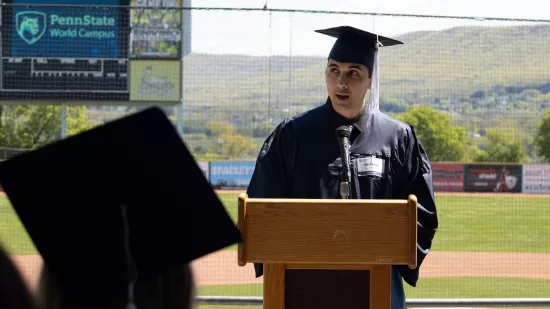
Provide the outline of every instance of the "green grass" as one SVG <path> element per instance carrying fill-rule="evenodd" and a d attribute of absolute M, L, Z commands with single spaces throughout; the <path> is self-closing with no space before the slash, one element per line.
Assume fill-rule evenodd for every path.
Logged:
<path fill-rule="evenodd" d="M 237 222 L 238 214 L 238 207 L 237 203 L 239 194 L 220 194 L 218 195 L 220 199 L 225 206 L 227 211 L 231 218 L 235 223 Z"/>
<path fill-rule="evenodd" d="M 481 251 L 504 252 L 550 252 L 550 246 L 547 241 L 550 237 L 550 211 L 550 200 L 542 198 L 510 197 L 477 197 L 455 196 L 438 196 L 436 200 L 439 222 L 439 229 L 434 239 L 433 250 L 444 251 Z M 238 194 L 221 194 L 220 197 L 232 219 L 237 222 L 237 202 Z"/>
<path fill-rule="evenodd" d="M 504 252 L 542 252 L 549 253 L 550 225 L 550 200 L 543 198 L 511 197 L 477 197 L 455 196 L 438 196 L 436 200 L 440 227 L 435 237 L 433 247 L 433 251 L 481 251 Z M 34 254 L 36 251 L 22 225 L 5 197 L 0 197 L 0 240 L 12 254 Z M 237 223 L 237 202 L 238 194 L 219 194 L 220 197 L 233 221 Z M 225 250 L 235 250 L 235 244 Z"/>
<path fill-rule="evenodd" d="M 0 196 L 0 244 L 5 247 L 8 252 L 12 254 L 36 254 L 36 249 L 24 227 L 20 221 L 17 215 L 14 211 L 7 197 Z"/>
<path fill-rule="evenodd" d="M 547 298 L 550 287 L 550 280 L 522 279 L 498 278 L 429 278 L 419 280 L 417 288 L 413 288 L 405 284 L 405 291 L 407 299 L 422 298 Z M 198 291 L 198 295 L 203 296 L 262 296 L 262 284 L 255 284 L 253 285 L 206 286 L 199 287 Z M 202 309 L 214 308 L 217 306 L 198 306 Z M 248 306 L 245 308 L 262 308 L 255 306 Z M 228 306 L 223 306 L 223 308 L 233 308 Z"/>
<path fill-rule="evenodd" d="M 550 247 L 548 241 L 550 237 L 550 201 L 545 198 L 503 197 L 473 197 L 439 196 L 436 200 L 440 227 L 434 239 L 433 250 L 450 251 L 476 251 L 529 252 L 550 252 Z"/>

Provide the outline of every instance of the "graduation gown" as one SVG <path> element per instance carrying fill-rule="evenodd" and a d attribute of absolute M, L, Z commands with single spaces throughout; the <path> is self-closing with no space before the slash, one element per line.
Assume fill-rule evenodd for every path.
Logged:
<path fill-rule="evenodd" d="M 375 109 L 371 114 L 361 114 L 353 124 L 350 153 L 352 175 L 351 198 L 358 199 L 406 199 L 409 194 L 415 194 L 418 200 L 417 251 L 417 268 L 412 270 L 405 265 L 392 267 L 392 309 L 405 308 L 405 300 L 402 279 L 412 286 L 416 286 L 422 262 L 430 250 L 438 222 L 432 182 L 432 173 L 428 157 L 412 126 L 401 122 Z M 286 119 L 280 123 L 265 141 L 260 151 L 247 193 L 250 198 L 340 198 L 339 185 L 341 178 L 341 165 L 339 145 L 335 133 L 338 126 L 350 122 L 333 110 L 330 98 L 327 103 L 295 117 Z M 263 275 L 263 264 L 255 264 L 256 277 Z"/>

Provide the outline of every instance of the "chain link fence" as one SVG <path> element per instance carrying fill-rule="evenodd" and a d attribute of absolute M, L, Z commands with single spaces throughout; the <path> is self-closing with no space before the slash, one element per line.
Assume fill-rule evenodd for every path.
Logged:
<path fill-rule="evenodd" d="M 550 123 L 550 64 L 548 60 L 550 21 L 343 12 L 229 8 L 190 8 L 180 1 L 158 1 L 158 5 L 134 0 L 124 3 L 104 0 L 91 6 L 30 4 L 14 0 L 1 6 L 0 159 L 4 159 L 151 106 L 163 107 L 213 184 L 237 184 L 231 189 L 244 190 L 262 143 L 279 122 L 325 103 L 327 96 L 325 81 L 326 59 L 334 40 L 313 31 L 339 25 L 350 25 L 404 41 L 404 45 L 381 49 L 381 111 L 408 122 L 424 119 L 415 126 L 433 161 L 440 226 L 417 288 L 406 287 L 406 294 L 411 299 L 484 298 L 542 298 L 550 288 L 550 230 L 546 227 L 550 216 L 549 197 L 541 193 L 550 193 L 549 149 L 545 149 L 544 119 Z M 262 278 L 255 279 L 252 266 L 238 267 L 234 246 L 193 263 L 200 296 L 261 296 Z M 41 260 L 5 197 L 0 200 L 0 240 L 10 251 L 28 281 L 34 283 Z M 453 192 L 496 192 L 501 170 L 506 169 L 508 191 L 525 193 L 520 196 L 497 194 L 473 195 Z M 219 194 L 231 215 L 236 220 L 236 192 Z M 233 170 L 247 173 L 227 176 Z"/>

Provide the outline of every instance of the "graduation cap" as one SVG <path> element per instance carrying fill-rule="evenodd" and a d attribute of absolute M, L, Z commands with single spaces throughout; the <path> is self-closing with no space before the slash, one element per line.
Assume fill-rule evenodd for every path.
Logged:
<path fill-rule="evenodd" d="M 207 180 L 166 115 L 159 108 L 150 108 L 21 155 L 0 164 L 0 181 L 14 208 L 57 283 L 69 295 L 90 296 L 89 301 L 122 298 L 128 293 L 129 286 L 137 278 L 156 278 L 177 269 L 195 259 L 241 241 L 241 235 Z"/>
<path fill-rule="evenodd" d="M 379 103 L 379 68 L 378 51 L 379 47 L 403 44 L 403 42 L 390 38 L 369 32 L 349 26 L 340 26 L 326 29 L 315 30 L 315 32 L 323 34 L 332 37 L 337 38 L 329 54 L 328 58 L 340 62 L 362 64 L 371 70 L 372 76 L 371 89 L 367 105 L 367 109 L 378 109 Z"/>

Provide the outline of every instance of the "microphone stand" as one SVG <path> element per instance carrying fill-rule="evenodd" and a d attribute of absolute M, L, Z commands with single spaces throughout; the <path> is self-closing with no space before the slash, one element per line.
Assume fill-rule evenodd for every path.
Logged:
<path fill-rule="evenodd" d="M 343 125 L 338 127 L 336 131 L 336 135 L 339 142 L 341 156 L 342 166 L 342 180 L 339 187 L 342 199 L 350 199 L 351 185 L 351 177 L 350 156 L 349 152 L 350 144 L 349 138 L 350 138 L 352 127 L 351 125 Z"/>
<path fill-rule="evenodd" d="M 340 194 L 343 200 L 344 199 L 350 199 L 350 185 L 349 181 L 342 181 L 340 184 Z"/>

